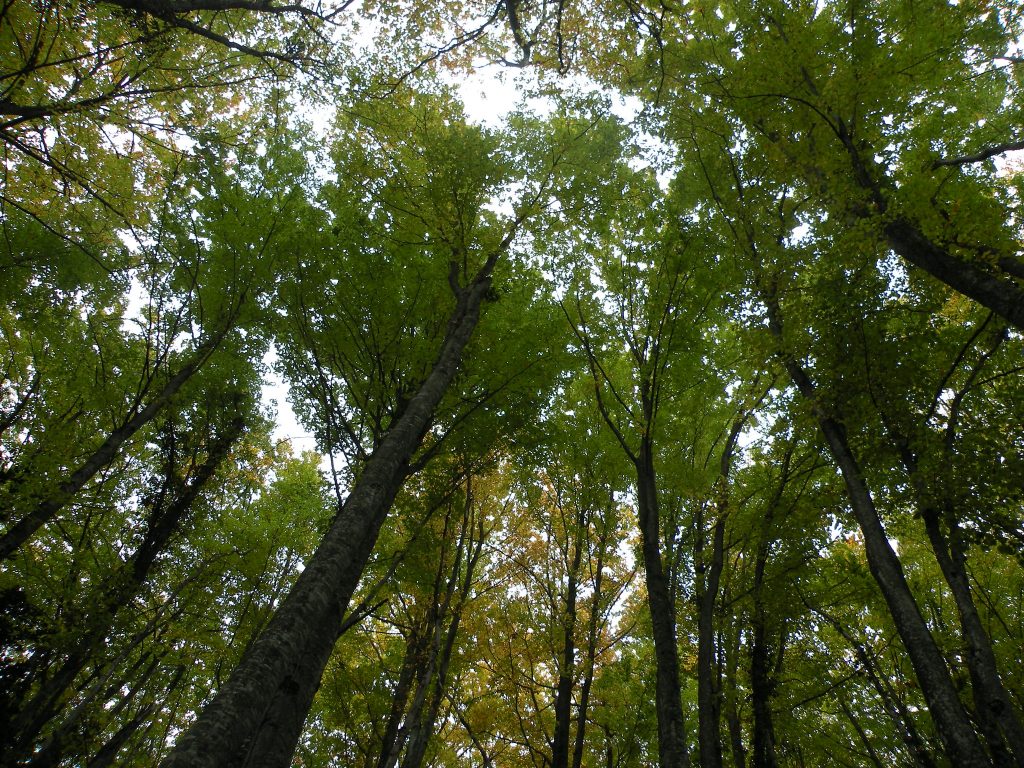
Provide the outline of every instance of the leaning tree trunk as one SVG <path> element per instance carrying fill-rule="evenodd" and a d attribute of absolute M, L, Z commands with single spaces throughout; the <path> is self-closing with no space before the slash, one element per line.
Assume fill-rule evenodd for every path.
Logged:
<path fill-rule="evenodd" d="M 943 657 L 924 619 L 907 583 L 901 564 L 889 541 L 859 465 L 848 442 L 845 429 L 840 420 L 822 405 L 814 384 L 800 364 L 781 348 L 778 354 L 798 391 L 811 406 L 822 434 L 844 481 L 852 510 L 862 533 L 869 569 L 880 589 L 908 655 L 946 751 L 958 768 L 990 768 L 992 764 L 960 700 Z M 774 292 L 761 285 L 762 299 L 767 307 L 770 331 L 780 345 L 783 338 L 781 312 Z"/>
<path fill-rule="evenodd" d="M 855 182 L 868 194 L 873 207 L 863 206 L 856 211 L 864 219 L 886 214 L 887 221 L 881 229 L 891 249 L 906 261 L 948 286 L 998 314 L 1020 330 L 1024 328 L 1024 286 L 1019 281 L 1024 275 L 1024 263 L 1015 255 L 1003 255 L 990 265 L 983 259 L 970 260 L 959 257 L 948 247 L 928 236 L 920 225 L 903 215 L 891 215 L 887 193 L 895 187 L 853 137 L 852 131 L 840 119 L 834 129 L 850 160 Z"/>
<path fill-rule="evenodd" d="M 200 369 L 219 345 L 225 334 L 226 329 L 209 339 L 195 350 L 189 360 L 170 377 L 162 389 L 144 406 L 135 412 L 108 435 L 102 444 L 48 494 L 37 501 L 34 507 L 0 537 L 0 560 L 7 560 L 41 527 L 55 517 L 74 496 L 98 473 L 116 458 L 124 444 L 161 413 L 179 391 Z"/>
<path fill-rule="evenodd" d="M 60 714 L 62 708 L 67 706 L 66 695 L 74 682 L 111 630 L 121 609 L 131 601 L 146 582 L 159 554 L 163 552 L 174 533 L 178 530 L 201 492 L 227 457 L 231 448 L 243 433 L 246 425 L 240 415 L 210 444 L 208 456 L 187 485 L 174 491 L 170 501 L 156 502 L 150 512 L 146 533 L 140 546 L 126 563 L 114 572 L 101 594 L 88 631 L 78 640 L 75 648 L 60 666 L 44 683 L 7 726 L 8 742 L 0 760 L 0 766 L 11 764 L 28 750 L 48 723 Z M 168 466 L 166 484 L 173 483 L 176 467 Z M 62 745 L 51 740 L 49 750 L 59 750 Z"/>
<path fill-rule="evenodd" d="M 366 462 L 353 489 L 308 564 L 266 629 L 245 655 L 227 682 L 178 742 L 163 764 L 164 768 L 188 768 L 237 766 L 282 768 L 289 765 L 314 696 L 336 640 L 346 610 L 397 493 L 409 472 L 409 461 L 427 433 L 437 407 L 460 367 L 462 356 L 478 322 L 481 304 L 490 286 L 493 266 L 512 240 L 510 232 L 468 285 L 457 288 L 457 300 L 437 359 L 432 370 Z"/>
<path fill-rule="evenodd" d="M 996 763 L 1024 768 L 1024 730 L 1000 675 L 990 636 L 983 625 L 974 600 L 967 570 L 966 555 L 952 499 L 941 495 L 942 512 L 928 500 L 936 498 L 929 481 L 920 470 L 917 457 L 912 451 L 906 438 L 891 426 L 889 432 L 916 494 L 919 511 L 933 552 L 943 577 L 954 599 L 958 612 L 960 632 L 966 648 L 965 661 L 971 680 L 972 694 L 975 704 L 975 718 Z M 948 533 L 943 534 L 940 518 L 946 521 Z M 951 452 L 951 432 L 946 438 Z"/>

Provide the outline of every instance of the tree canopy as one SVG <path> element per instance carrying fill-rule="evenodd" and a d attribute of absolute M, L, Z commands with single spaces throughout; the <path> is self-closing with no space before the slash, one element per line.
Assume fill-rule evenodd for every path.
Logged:
<path fill-rule="evenodd" d="M 1019 3 L 964 0 L 670 3 L 521 0 L 453 4 L 244 0 L 9 0 L 0 11 L 0 362 L 0 767 L 121 765 L 412 768 L 773 768 L 791 766 L 1024 768 L 1024 227 L 1020 213 L 1023 13 Z M 275 435 L 275 419 L 291 414 L 315 442 L 303 453 Z M 516 85 L 518 103 L 477 107 L 465 95 L 501 83 Z M 272 380 L 288 387 L 288 406 L 277 415 L 263 392 Z"/>

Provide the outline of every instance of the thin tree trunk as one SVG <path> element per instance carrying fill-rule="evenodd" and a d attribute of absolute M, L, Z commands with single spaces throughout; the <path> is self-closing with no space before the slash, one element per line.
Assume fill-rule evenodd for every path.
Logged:
<path fill-rule="evenodd" d="M 12 526 L 0 538 L 0 560 L 6 560 L 41 527 L 48 522 L 101 470 L 115 459 L 123 444 L 157 416 L 185 384 L 202 366 L 216 349 L 227 331 L 222 331 L 196 349 L 191 357 L 167 382 L 158 394 L 151 399 L 145 406 L 108 435 L 102 444 L 47 496 L 37 502 L 33 510 Z"/>
<path fill-rule="evenodd" d="M 821 609 L 812 607 L 805 602 L 806 606 L 815 614 L 828 622 L 853 650 L 862 670 L 879 697 L 886 712 L 907 749 L 915 766 L 919 768 L 935 768 L 935 764 L 927 745 L 917 729 L 912 715 L 906 705 L 895 692 L 886 676 L 878 671 L 875 661 L 867 648 L 852 635 L 844 624 Z"/>
<path fill-rule="evenodd" d="M 840 694 L 837 699 L 841 709 L 854 728 L 870 759 L 875 768 L 885 768 L 874 749 L 871 739 L 861 726 L 855 715 L 850 709 L 848 705 Z"/>
<path fill-rule="evenodd" d="M 582 561 L 582 538 L 585 534 L 580 531 L 585 522 L 583 511 L 577 516 L 572 559 L 568 569 L 568 579 L 566 589 L 565 613 L 562 619 L 562 655 L 559 665 L 559 673 L 554 704 L 555 724 L 552 745 L 551 768 L 569 768 L 572 693 L 574 685 L 576 648 L 575 643 L 576 606 L 578 587 L 578 574 Z"/>
<path fill-rule="evenodd" d="M 725 671 L 722 688 L 723 694 L 723 702 L 733 768 L 746 768 L 746 750 L 744 745 L 742 723 L 739 708 L 737 684 L 738 680 L 741 638 L 739 629 L 734 622 L 723 626 L 724 637 L 719 638 L 719 647 L 723 649 Z M 728 606 L 732 601 L 728 582 L 724 588 L 723 603 Z"/>
<path fill-rule="evenodd" d="M 462 354 L 476 327 L 483 298 L 490 287 L 490 277 L 498 257 L 506 250 L 517 228 L 513 228 L 470 283 L 457 291 L 457 300 L 435 365 L 400 417 L 388 431 L 366 463 L 348 498 L 300 577 L 258 640 L 253 644 L 223 688 L 174 747 L 163 768 L 187 768 L 241 766 L 283 768 L 289 764 L 323 672 L 338 635 L 343 616 L 393 502 L 408 473 L 408 463 L 428 431 L 436 409 L 461 365 Z M 452 262 L 453 276 L 461 265 Z"/>
<path fill-rule="evenodd" d="M 426 634 L 432 629 L 423 621 L 415 626 L 406 642 L 406 648 L 396 687 L 392 696 L 392 702 L 377 762 L 377 768 L 391 768 L 396 764 L 403 745 L 399 736 L 418 669 L 423 660 L 426 650 Z"/>
<path fill-rule="evenodd" d="M 787 371 L 801 395 L 811 406 L 825 440 L 843 478 L 854 515 L 862 532 L 870 572 L 879 586 L 910 659 L 940 736 L 949 756 L 959 768 L 987 768 L 992 765 L 959 698 L 944 660 L 909 588 L 900 563 L 888 540 L 873 499 L 849 444 L 842 423 L 824 408 L 819 399 L 813 382 L 795 359 L 780 348 L 779 354 Z M 783 337 L 780 312 L 776 297 L 762 286 L 762 297 L 768 309 L 769 325 L 772 334 L 781 344 Z"/>
<path fill-rule="evenodd" d="M 7 726 L 8 740 L 0 765 L 6 765 L 24 754 L 49 722 L 59 715 L 69 689 L 102 642 L 109 634 L 122 607 L 129 603 L 147 580 L 157 556 L 161 553 L 188 513 L 199 494 L 226 458 L 231 447 L 242 434 L 246 422 L 238 416 L 211 445 L 206 459 L 196 471 L 190 483 L 174 495 L 169 503 L 158 502 L 151 510 L 144 539 L 132 557 L 108 579 L 91 619 L 91 626 L 87 633 L 77 641 L 75 648 L 56 672 L 41 687 Z M 176 467 L 169 466 L 165 483 L 171 484 Z"/>
<path fill-rule="evenodd" d="M 670 597 L 670 590 L 661 559 L 659 514 L 655 470 L 650 439 L 645 435 L 635 464 L 638 483 L 638 514 L 649 609 L 651 616 L 656 665 L 656 709 L 658 720 L 658 734 L 659 768 L 689 768 L 689 758 L 686 747 L 685 728 L 682 706 L 674 606 Z"/>
<path fill-rule="evenodd" d="M 698 626 L 697 676 L 698 680 L 698 735 L 700 763 L 701 768 L 722 768 L 720 692 L 716 683 L 714 629 L 714 618 L 724 560 L 725 503 L 718 505 L 717 516 L 712 533 L 712 547 L 710 567 L 705 574 L 698 573 L 698 582 L 705 582 L 697 594 Z M 705 535 L 702 529 L 695 532 L 700 539 Z M 698 571 L 705 567 L 701 556 Z"/>
<path fill-rule="evenodd" d="M 770 652 L 766 636 L 764 607 L 759 598 L 755 597 L 754 615 L 752 619 L 751 660 L 751 699 L 753 714 L 752 739 L 752 759 L 754 768 L 776 768 L 778 764 L 775 752 L 775 736 L 771 711 L 771 701 L 774 686 L 770 669 Z"/>
<path fill-rule="evenodd" d="M 577 716 L 577 723 L 571 768 L 581 768 L 583 760 L 587 719 L 589 710 L 590 695 L 595 673 L 599 623 L 600 606 L 603 595 L 603 574 L 605 551 L 608 543 L 609 529 L 606 519 L 597 543 L 598 550 L 593 589 L 587 639 L 587 658 L 584 676 L 581 685 L 580 698 Z M 613 496 L 609 502 L 614 504 Z"/>
<path fill-rule="evenodd" d="M 714 486 L 714 505 L 715 522 L 712 532 L 711 562 L 708 568 L 704 558 L 704 528 L 703 515 L 699 516 L 695 536 L 698 543 L 695 560 L 697 572 L 698 645 L 697 660 L 698 695 L 698 739 L 701 768 L 722 768 L 720 670 L 716 668 L 715 628 L 714 621 L 724 563 L 724 543 L 726 520 L 728 513 L 729 480 L 736 443 L 749 414 L 741 411 L 731 426 L 720 461 L 719 474 Z"/>

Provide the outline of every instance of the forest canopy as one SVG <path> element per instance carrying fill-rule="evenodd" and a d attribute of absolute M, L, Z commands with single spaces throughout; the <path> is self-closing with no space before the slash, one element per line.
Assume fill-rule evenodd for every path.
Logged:
<path fill-rule="evenodd" d="M 845 0 L 672 3 L 641 0 L 508 0 L 439 4 L 369 0 L 7 0 L 0 10 L 0 704 L 0 768 L 65 766 L 461 768 L 775 768 L 785 766 L 1024 768 L 1024 222 L 1021 215 L 1024 6 L 985 0 Z M 268 383 L 281 381 L 313 451 L 277 438 Z M 467 82 L 517 89 L 518 104 L 480 108 L 463 103 Z"/>

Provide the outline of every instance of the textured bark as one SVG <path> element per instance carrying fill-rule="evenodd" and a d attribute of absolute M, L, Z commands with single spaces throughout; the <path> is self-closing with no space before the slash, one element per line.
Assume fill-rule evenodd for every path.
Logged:
<path fill-rule="evenodd" d="M 37 502 L 34 508 L 6 531 L 0 539 L 0 560 L 6 560 L 41 527 L 52 519 L 94 476 L 115 459 L 124 443 L 157 416 L 185 384 L 203 365 L 219 344 L 223 337 L 222 332 L 196 349 L 190 360 L 179 369 L 147 404 L 109 434 L 102 444 L 63 481 L 59 483 L 53 493 Z"/>
<path fill-rule="evenodd" d="M 792 356 L 780 349 L 779 355 L 796 388 L 811 407 L 825 441 L 844 481 L 852 510 L 862 533 L 869 569 L 883 596 L 908 655 L 946 751 L 958 768 L 987 768 L 992 765 L 959 698 L 948 669 L 906 581 L 900 562 L 888 540 L 873 499 L 847 438 L 841 420 L 822 405 L 810 377 Z M 768 309 L 770 331 L 780 343 L 783 338 L 780 310 L 774 294 L 762 286 L 762 297 Z"/>
<path fill-rule="evenodd" d="M 457 299 L 437 360 L 426 379 L 366 463 L 352 491 L 300 577 L 259 639 L 253 644 L 223 688 L 199 716 L 192 728 L 181 736 L 163 765 L 167 768 L 198 768 L 202 766 L 264 766 L 280 768 L 289 765 L 314 695 L 338 635 L 346 609 L 393 502 L 408 473 L 408 463 L 428 431 L 436 408 L 459 369 L 463 352 L 477 325 L 481 303 L 489 288 L 493 266 L 512 240 L 509 234 L 468 286 L 457 289 Z"/>
<path fill-rule="evenodd" d="M 689 757 L 686 749 L 685 726 L 681 701 L 681 693 L 675 619 L 675 607 L 670 596 L 670 589 L 661 558 L 659 514 L 655 470 L 650 439 L 645 435 L 636 462 L 638 489 L 638 514 L 642 543 L 643 562 L 652 626 L 656 666 L 656 709 L 658 720 L 658 732 L 659 768 L 689 768 Z"/>

